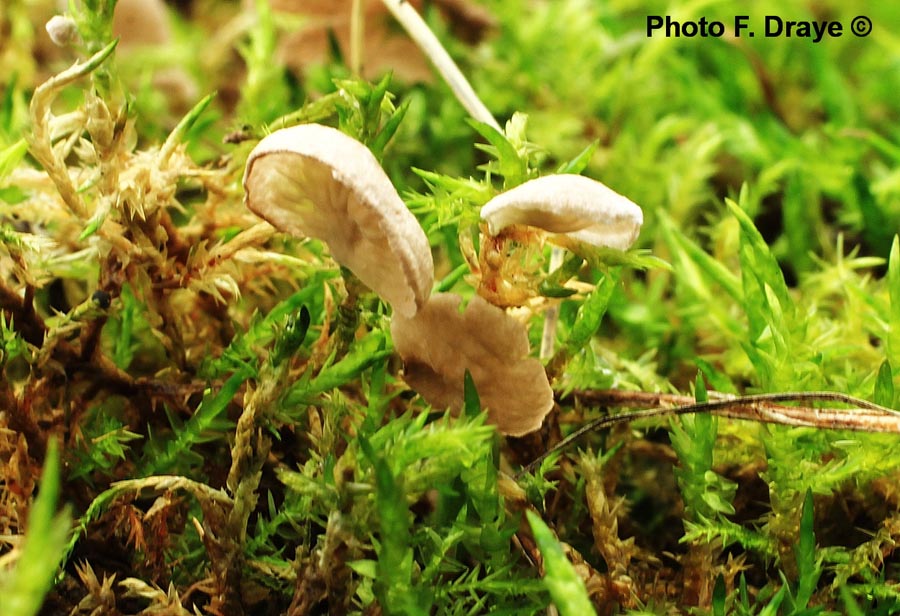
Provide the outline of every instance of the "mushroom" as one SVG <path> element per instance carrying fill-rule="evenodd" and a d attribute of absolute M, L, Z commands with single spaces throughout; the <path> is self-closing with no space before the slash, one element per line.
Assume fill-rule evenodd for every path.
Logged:
<path fill-rule="evenodd" d="M 59 47 L 67 47 L 76 44 L 81 40 L 75 20 L 70 17 L 61 15 L 55 15 L 46 23 L 45 28 L 52 42 Z"/>
<path fill-rule="evenodd" d="M 362 144 L 336 129 L 316 124 L 306 124 L 278 130 L 263 138 L 249 155 L 243 180 L 246 206 L 280 230 L 296 235 L 318 238 L 327 244 L 334 259 L 349 269 L 365 284 L 391 305 L 398 314 L 411 318 L 428 299 L 433 282 L 433 262 L 428 241 L 417 220 L 407 208 L 373 154 Z"/>
<path fill-rule="evenodd" d="M 622 250 L 628 249 L 636 239 L 643 221 L 642 209 L 633 202 L 599 182 L 583 176 L 568 174 L 546 176 L 528 181 L 493 198 L 481 208 L 481 218 L 486 222 L 490 235 L 496 236 L 509 226 L 522 225 L 540 228 L 552 234 L 549 239 L 556 244 L 572 248 L 577 252 L 579 242 L 594 246 L 604 246 Z M 491 259 L 485 259 L 486 266 L 482 273 L 482 283 L 478 290 L 501 302 L 523 295 L 504 279 L 502 258 L 499 267 L 491 266 Z M 548 306 L 539 357 L 546 359 L 552 355 L 558 314 L 557 307 Z M 554 270 L 563 263 L 562 250 L 554 246 L 551 256 L 550 269 Z"/>
<path fill-rule="evenodd" d="M 487 222 L 489 233 L 495 236 L 510 225 L 526 225 L 540 228 L 557 235 L 556 242 L 566 244 L 568 239 L 579 241 L 595 246 L 605 246 L 625 251 L 636 239 L 643 221 L 642 211 L 636 204 L 599 182 L 583 176 L 562 174 L 545 176 L 524 183 L 491 199 L 481 210 L 481 218 Z"/>
<path fill-rule="evenodd" d="M 553 405 L 553 394 L 543 367 L 536 359 L 528 358 L 529 344 L 525 327 L 505 312 L 476 295 L 469 302 L 464 311 L 459 310 L 461 298 L 454 294 L 440 293 L 432 296 L 424 307 L 411 319 L 396 315 L 392 318 L 391 331 L 395 347 L 405 363 L 405 381 L 433 406 L 459 412 L 463 406 L 465 370 L 470 372 L 483 407 L 488 410 L 490 420 L 504 434 L 518 436 L 537 430 Z"/>

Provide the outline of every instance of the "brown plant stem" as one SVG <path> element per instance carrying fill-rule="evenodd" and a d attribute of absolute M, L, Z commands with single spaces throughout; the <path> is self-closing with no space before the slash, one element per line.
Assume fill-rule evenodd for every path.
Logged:
<path fill-rule="evenodd" d="M 538 547 L 525 513 L 527 509 L 543 519 L 544 517 L 529 501 L 523 489 L 515 480 L 502 472 L 498 482 L 498 489 L 506 504 L 507 511 L 519 519 L 519 527 L 513 538 L 513 543 L 521 552 L 528 562 L 543 577 L 546 573 L 544 566 L 544 559 Z M 567 543 L 561 541 L 556 531 L 548 524 L 556 540 L 560 542 L 568 560 L 572 563 L 576 572 L 584 582 L 589 596 L 595 604 L 615 605 L 608 591 L 610 577 L 597 571 L 582 555 L 579 551 Z"/>
<path fill-rule="evenodd" d="M 360 307 L 359 303 L 360 297 L 366 290 L 365 285 L 347 268 L 341 266 L 341 273 L 343 278 L 346 295 L 338 308 L 337 330 L 335 338 L 338 357 L 346 354 L 355 337 L 359 325 Z"/>
<path fill-rule="evenodd" d="M 71 213 L 79 219 L 86 220 L 90 215 L 90 211 L 69 174 L 65 162 L 53 149 L 51 124 L 53 117 L 51 107 L 55 98 L 64 87 L 87 75 L 106 60 L 115 48 L 118 41 L 114 41 L 83 62 L 77 62 L 70 68 L 52 77 L 36 88 L 31 100 L 30 109 L 32 121 L 32 133 L 29 139 L 29 150 L 32 155 L 42 166 L 56 186 L 61 197 Z"/>
<path fill-rule="evenodd" d="M 25 439 L 29 450 L 37 461 L 42 462 L 46 451 L 47 442 L 45 435 L 36 421 L 28 405 L 18 399 L 12 389 L 4 382 L 0 382 L 0 412 L 7 412 L 7 418 L 9 428 L 21 434 Z"/>
<path fill-rule="evenodd" d="M 224 517 L 219 537 L 214 540 L 219 557 L 214 572 L 217 584 L 218 601 L 232 609 L 244 608 L 241 590 L 245 560 L 244 554 L 249 518 L 255 507 L 258 499 L 257 491 L 261 478 L 263 465 L 271 448 L 271 438 L 263 431 L 274 409 L 289 369 L 290 361 L 284 361 L 276 366 L 267 363 L 261 370 L 257 389 L 249 396 L 237 424 L 234 444 L 231 451 L 232 463 L 225 485 L 233 497 L 233 505 Z"/>
<path fill-rule="evenodd" d="M 185 410 L 183 401 L 187 394 L 202 390 L 208 384 L 202 383 L 173 387 L 170 383 L 147 378 L 135 378 L 119 368 L 101 351 L 95 340 L 102 328 L 102 319 L 96 319 L 87 325 L 84 344 L 79 349 L 66 340 L 56 340 L 51 357 L 66 368 L 66 379 L 74 382 L 76 375 L 83 375 L 96 385 L 95 391 L 101 390 L 126 396 L 144 395 L 150 398 L 162 398 L 178 409 Z M 48 331 L 47 325 L 34 308 L 34 289 L 28 285 L 22 298 L 18 294 L 0 282 L 0 311 L 5 313 L 13 328 L 28 344 L 41 349 Z M 9 389 L 9 395 L 0 399 L 10 410 L 16 407 L 4 403 L 16 398 Z M 44 450 L 39 444 L 31 443 L 36 453 Z"/>
<path fill-rule="evenodd" d="M 38 347 L 42 345 L 46 331 L 46 326 L 43 320 L 34 310 L 33 304 L 34 288 L 30 285 L 26 287 L 24 297 L 20 298 L 13 290 L 0 283 L 0 310 L 6 312 L 13 327 L 27 343 Z"/>
<path fill-rule="evenodd" d="M 620 423 L 628 423 L 640 420 L 698 413 L 710 413 L 734 419 L 835 430 L 845 430 L 900 434 L 900 412 L 851 396 L 837 392 L 788 392 L 738 396 L 709 392 L 710 402 L 697 403 L 694 397 L 685 395 L 617 390 L 576 391 L 562 399 L 561 403 L 576 401 L 592 406 L 639 408 L 647 409 L 618 415 L 601 417 L 584 425 L 528 464 L 519 472 L 519 476 L 532 470 L 551 454 L 568 446 L 586 433 L 607 428 Z M 857 406 L 853 409 L 818 408 L 806 406 L 783 406 L 780 402 L 829 402 Z"/>

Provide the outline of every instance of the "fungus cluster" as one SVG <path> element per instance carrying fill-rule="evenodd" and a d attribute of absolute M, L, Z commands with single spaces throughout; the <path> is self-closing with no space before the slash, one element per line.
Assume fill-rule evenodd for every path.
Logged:
<path fill-rule="evenodd" d="M 406 382 L 433 406 L 459 411 L 463 405 L 464 375 L 468 369 L 491 422 L 504 434 L 519 436 L 538 429 L 553 405 L 553 394 L 541 362 L 530 357 L 526 327 L 502 309 L 476 295 L 462 311 L 460 296 L 446 293 L 431 294 L 434 268 L 429 244 L 424 232 L 369 149 L 336 129 L 312 123 L 279 130 L 262 139 L 249 156 L 243 180 L 247 207 L 280 230 L 294 235 L 320 239 L 328 246 L 334 259 L 353 273 L 393 308 L 391 331 L 396 349 L 404 361 Z M 634 241 L 642 221 L 639 207 L 597 182 L 578 176 L 551 176 L 531 181 L 502 194 L 484 206 L 482 214 L 492 235 L 511 225 L 534 225 L 554 234 L 568 234 L 573 239 L 625 249 Z"/>

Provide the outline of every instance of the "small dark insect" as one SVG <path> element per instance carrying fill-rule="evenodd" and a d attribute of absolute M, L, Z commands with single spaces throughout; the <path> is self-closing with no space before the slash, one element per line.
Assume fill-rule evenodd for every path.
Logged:
<path fill-rule="evenodd" d="M 97 290 L 92 294 L 91 298 L 94 303 L 101 309 L 105 310 L 110 306 L 111 300 L 109 293 L 102 290 Z"/>
<path fill-rule="evenodd" d="M 254 138 L 253 126 L 247 125 L 243 125 L 239 129 L 227 134 L 223 139 L 224 143 L 233 144 L 240 143 Z"/>

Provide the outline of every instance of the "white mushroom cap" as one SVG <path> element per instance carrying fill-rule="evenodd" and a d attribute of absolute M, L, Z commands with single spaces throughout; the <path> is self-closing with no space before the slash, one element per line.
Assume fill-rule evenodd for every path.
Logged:
<path fill-rule="evenodd" d="M 642 211 L 636 204 L 599 182 L 586 177 L 568 174 L 543 176 L 524 183 L 491 199 L 481 210 L 481 218 L 487 222 L 490 234 L 495 235 L 510 225 L 525 225 L 538 227 L 554 234 L 564 234 L 572 239 L 596 246 L 606 246 L 625 251 L 635 241 L 643 221 Z"/>
<path fill-rule="evenodd" d="M 45 28 L 52 42 L 56 45 L 61 47 L 65 47 L 76 44 L 80 39 L 77 25 L 74 19 L 70 17 L 61 15 L 55 15 L 46 23 Z"/>
<path fill-rule="evenodd" d="M 336 129 L 316 124 L 306 124 L 279 130 L 263 138 L 249 156 L 243 180 L 246 204 L 250 209 L 280 230 L 296 235 L 318 238 L 327 244 L 334 259 L 354 272 L 357 277 L 391 305 L 397 313 L 410 318 L 426 302 L 433 284 L 433 261 L 428 241 L 419 223 L 405 205 L 373 154 L 362 144 Z"/>
<path fill-rule="evenodd" d="M 469 369 L 483 408 L 488 409 L 490 421 L 496 425 L 501 433 L 518 436 L 537 430 L 554 403 L 553 394 L 543 367 L 539 361 L 528 357 L 529 345 L 525 327 L 501 309 L 475 295 L 463 312 L 458 309 L 462 298 L 454 294 L 440 293 L 431 297 L 426 305 L 411 319 L 393 316 L 391 329 L 395 347 L 405 362 L 405 381 L 427 401 L 435 407 L 461 411 L 464 399 L 464 374 Z"/>

